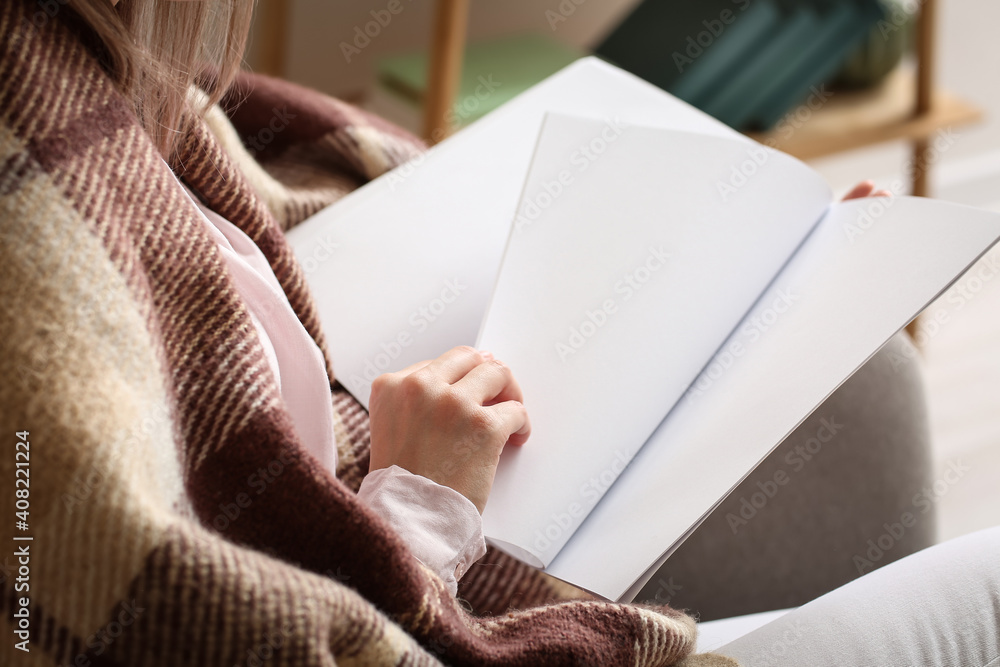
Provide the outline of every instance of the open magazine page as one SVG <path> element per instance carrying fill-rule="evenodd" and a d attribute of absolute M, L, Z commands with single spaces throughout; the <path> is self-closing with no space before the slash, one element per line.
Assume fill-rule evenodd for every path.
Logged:
<path fill-rule="evenodd" d="M 611 599 L 631 600 L 667 555 L 781 441 L 893 335 L 941 293 L 1000 238 L 1000 214 L 937 201 L 903 197 L 892 199 L 868 199 L 835 204 L 808 240 L 610 490 L 548 569 L 549 573 Z M 846 415 L 829 414 L 829 432 L 817 434 L 817 442 L 829 438 Z M 789 466 L 786 484 L 795 470 Z"/>
<path fill-rule="evenodd" d="M 538 566 L 548 565 L 578 525 L 680 397 L 828 208 L 832 194 L 820 176 L 790 156 L 731 139 L 549 114 L 542 130 L 478 344 L 514 368 L 532 419 L 533 434 L 526 446 L 504 450 L 484 518 L 484 532 L 493 543 Z M 741 169 L 754 173 L 753 179 L 731 180 Z"/>
<path fill-rule="evenodd" d="M 561 71 L 420 156 L 368 184 L 294 228 L 288 235 L 315 299 L 336 377 L 367 408 L 373 378 L 439 355 L 454 346 L 474 344 L 489 298 L 544 114 L 551 110 L 622 119 L 629 122 L 735 137 L 749 144 L 748 140 L 716 120 L 634 76 L 594 58 L 584 58 Z"/>

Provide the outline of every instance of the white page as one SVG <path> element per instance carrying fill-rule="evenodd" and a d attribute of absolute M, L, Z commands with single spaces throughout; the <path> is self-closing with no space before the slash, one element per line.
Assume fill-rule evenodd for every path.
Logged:
<path fill-rule="evenodd" d="M 511 366 L 522 388 L 533 426 L 528 444 L 503 451 L 484 518 L 484 531 L 490 542 L 535 565 L 548 565 L 610 483 L 643 444 L 831 204 L 831 191 L 819 175 L 792 157 L 730 139 L 550 114 L 544 125 L 478 344 Z M 741 190 L 725 190 L 734 167 L 754 172 Z"/>
<path fill-rule="evenodd" d="M 741 327 L 721 353 L 735 340 L 743 344 L 743 352 L 709 366 L 697 384 L 704 391 L 685 395 L 547 571 L 610 599 L 631 600 L 653 572 L 646 569 L 659 562 L 789 433 L 880 347 L 965 271 L 1000 235 L 1000 214 L 937 201 L 903 197 L 892 200 L 863 200 L 836 204 L 746 321 L 768 322 L 766 333 L 755 338 Z M 780 290 L 795 295 L 794 306 L 781 314 L 765 312 Z M 823 415 L 837 421 L 849 415 Z"/>
<path fill-rule="evenodd" d="M 288 235 L 315 298 L 336 377 L 367 407 L 371 381 L 377 373 L 398 370 L 423 359 L 434 358 L 455 345 L 473 344 L 483 318 L 544 114 L 555 111 L 732 137 L 749 143 L 749 139 L 650 84 L 592 57 L 573 64 L 433 148 L 426 156 L 376 179 L 292 230 Z"/>

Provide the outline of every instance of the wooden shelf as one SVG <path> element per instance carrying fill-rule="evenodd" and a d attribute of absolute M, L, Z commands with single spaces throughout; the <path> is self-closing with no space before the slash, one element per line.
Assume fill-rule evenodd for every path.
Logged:
<path fill-rule="evenodd" d="M 915 67 L 900 67 L 875 89 L 857 92 L 835 92 L 829 99 L 819 100 L 814 96 L 812 109 L 807 105 L 796 110 L 773 132 L 748 134 L 754 139 L 805 160 L 895 140 L 909 141 L 912 145 L 911 193 L 927 197 L 930 189 L 928 181 L 932 137 L 938 130 L 974 123 L 983 117 L 980 109 L 935 87 L 935 28 L 938 0 L 922 0 L 916 27 Z M 436 0 L 428 78 L 429 86 L 424 102 L 424 134 L 429 143 L 435 143 L 446 136 L 450 128 L 447 113 L 454 99 L 462 66 L 469 0 Z M 283 72 L 290 0 L 261 0 L 261 19 L 264 23 L 262 51 L 267 70 L 280 76 Z"/>
<path fill-rule="evenodd" d="M 831 92 L 829 99 L 823 101 L 816 95 L 813 100 L 814 110 L 806 104 L 797 112 L 793 110 L 771 133 L 747 133 L 753 139 L 804 160 L 812 159 L 894 140 L 916 141 L 928 138 L 941 129 L 978 122 L 983 115 L 980 109 L 945 92 L 935 91 L 929 110 L 915 114 L 914 103 L 917 93 L 916 73 L 911 68 L 901 67 L 874 89 L 855 92 Z"/>

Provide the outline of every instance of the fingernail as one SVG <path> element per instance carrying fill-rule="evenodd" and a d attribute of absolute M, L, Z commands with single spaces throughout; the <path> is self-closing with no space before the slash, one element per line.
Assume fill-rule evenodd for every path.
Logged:
<path fill-rule="evenodd" d="M 488 361 L 494 359 L 494 355 L 490 352 L 485 350 L 479 350 L 480 353 L 483 358 Z"/>

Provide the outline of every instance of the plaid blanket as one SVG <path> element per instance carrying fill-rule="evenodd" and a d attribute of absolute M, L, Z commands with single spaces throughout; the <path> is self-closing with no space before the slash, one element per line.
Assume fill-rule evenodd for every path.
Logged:
<path fill-rule="evenodd" d="M 145 665 L 516 664 L 671 665 L 689 656 L 696 636 L 693 619 L 667 607 L 606 604 L 492 551 L 465 576 L 456 600 L 386 524 L 357 501 L 355 492 L 368 467 L 368 415 L 330 375 L 340 451 L 336 479 L 305 453 L 293 430 L 248 313 L 205 229 L 131 110 L 78 35 L 66 4 L 14 1 L 0 5 L 0 372 L 0 422 L 5 430 L 0 461 L 0 605 L 5 623 L 0 656 L 3 665 Z M 341 102 L 281 81 L 244 74 L 223 103 L 192 122 L 170 167 L 209 207 L 237 225 L 261 247 L 304 326 L 323 349 L 324 338 L 309 292 L 282 231 L 422 150 L 418 140 Z"/>

